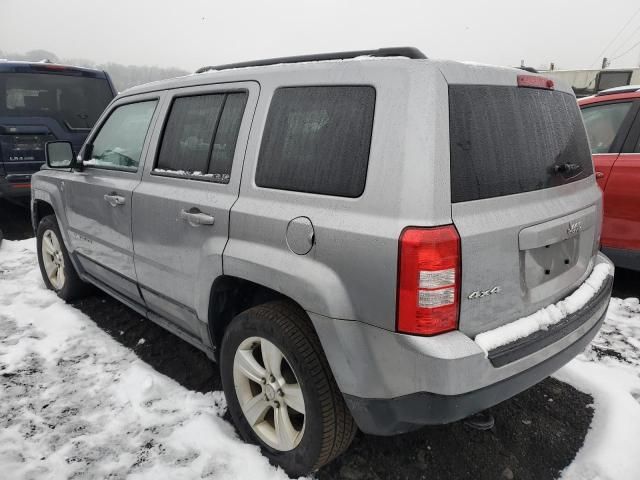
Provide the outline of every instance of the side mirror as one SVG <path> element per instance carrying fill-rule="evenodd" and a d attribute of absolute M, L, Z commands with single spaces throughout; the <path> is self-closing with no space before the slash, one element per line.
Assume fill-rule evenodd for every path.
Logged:
<path fill-rule="evenodd" d="M 55 141 L 46 143 L 46 163 L 49 168 L 60 169 L 66 169 L 71 168 L 74 164 L 74 155 L 71 143 L 66 141 Z"/>

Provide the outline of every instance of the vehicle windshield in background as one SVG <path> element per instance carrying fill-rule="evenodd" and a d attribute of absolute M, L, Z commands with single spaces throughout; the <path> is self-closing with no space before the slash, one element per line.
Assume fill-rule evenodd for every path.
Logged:
<path fill-rule="evenodd" d="M 93 127 L 99 116 L 114 96 L 107 80 L 103 78 L 94 78 L 82 76 L 36 73 L 0 73 L 0 116 L 7 116 L 52 117 L 71 130 L 88 130 Z"/>
<path fill-rule="evenodd" d="M 586 134 L 575 98 L 567 93 L 543 89 L 502 86 L 470 85 L 451 85 L 449 89 L 450 115 L 451 183 L 452 202 L 463 202 L 514 194 L 548 188 L 576 181 L 592 175 L 593 167 Z"/>

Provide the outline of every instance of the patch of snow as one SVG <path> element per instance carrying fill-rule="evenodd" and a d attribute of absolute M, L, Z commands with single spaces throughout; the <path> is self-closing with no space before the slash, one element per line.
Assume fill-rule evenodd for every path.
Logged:
<path fill-rule="evenodd" d="M 94 158 L 91 159 L 83 161 L 83 165 L 86 166 L 113 166 L 113 163 L 109 161 L 105 161 L 100 159 Z"/>
<path fill-rule="evenodd" d="M 555 377 L 593 396 L 595 410 L 593 420 L 583 446 L 570 466 L 564 470 L 561 480 L 636 480 L 640 471 L 640 352 L 637 347 L 640 342 L 640 303 L 637 298 L 623 299 L 612 298 L 603 327 L 586 351 L 556 373 Z"/>
<path fill-rule="evenodd" d="M 154 168 L 153 171 L 157 173 L 168 173 L 173 175 L 190 176 L 194 176 L 213 177 L 213 174 L 208 173 L 206 174 L 200 171 L 196 171 L 176 170 L 166 169 Z"/>
<path fill-rule="evenodd" d="M 596 265 L 589 276 L 577 290 L 564 299 L 539 310 L 533 314 L 519 319 L 491 330 L 478 334 L 474 339 L 487 356 L 489 351 L 528 336 L 540 330 L 545 330 L 561 321 L 569 315 L 574 313 L 584 307 L 588 302 L 599 291 L 607 277 L 613 273 L 611 267 L 607 262 Z"/>
<path fill-rule="evenodd" d="M 272 467 L 256 446 L 246 444 L 238 438 L 232 426 L 222 419 L 226 406 L 222 392 L 199 393 L 188 390 L 153 369 L 95 325 L 88 317 L 64 302 L 44 287 L 36 260 L 34 239 L 20 241 L 4 241 L 0 247 L 0 398 L 0 470 L 6 478 L 50 479 L 54 478 L 169 479 L 205 478 L 228 479 L 287 479 L 282 470 Z"/>
<path fill-rule="evenodd" d="M 208 173 L 204 173 L 200 171 L 173 170 L 169 169 L 164 169 L 154 168 L 152 173 L 166 174 L 178 176 L 195 177 L 210 178 L 217 182 L 228 182 L 230 178 L 230 174 Z"/>

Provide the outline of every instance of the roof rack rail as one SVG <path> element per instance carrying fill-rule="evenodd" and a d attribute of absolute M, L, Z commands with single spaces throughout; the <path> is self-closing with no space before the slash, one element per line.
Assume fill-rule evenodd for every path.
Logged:
<path fill-rule="evenodd" d="M 618 94 L 640 92 L 640 85 L 628 85 L 624 86 L 614 87 L 607 89 L 603 90 L 597 93 L 596 92 L 596 96 L 604 96 Z"/>
<path fill-rule="evenodd" d="M 350 59 L 362 56 L 381 57 L 407 57 L 411 59 L 426 59 L 427 57 L 418 49 L 414 47 L 394 47 L 392 48 L 384 48 L 372 50 L 366 50 L 328 53 L 275 58 L 234 63 L 215 66 L 206 66 L 199 69 L 194 73 L 202 73 L 214 70 L 216 71 L 229 69 L 271 65 L 334 60 L 343 60 Z"/>

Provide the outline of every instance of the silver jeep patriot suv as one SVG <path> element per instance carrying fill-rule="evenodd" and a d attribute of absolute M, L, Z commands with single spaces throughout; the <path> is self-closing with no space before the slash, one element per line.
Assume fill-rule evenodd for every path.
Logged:
<path fill-rule="evenodd" d="M 581 351 L 592 339 L 604 319 L 614 277 L 610 261 L 598 251 L 602 209 L 587 140 L 574 95 L 568 87 L 522 70 L 431 60 L 413 47 L 287 58 L 203 68 L 193 75 L 132 88 L 116 97 L 102 115 L 76 158 L 69 143 L 49 142 L 46 167 L 33 177 L 32 216 L 37 235 L 39 261 L 45 284 L 65 300 L 78 296 L 89 282 L 218 360 L 228 407 L 239 433 L 292 475 L 310 473 L 348 448 L 358 427 L 368 434 L 391 435 L 427 425 L 453 422 L 490 407 L 541 381 Z"/>

